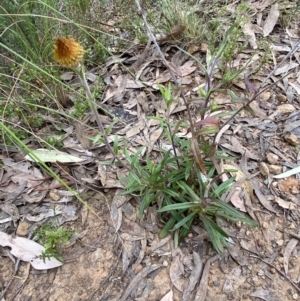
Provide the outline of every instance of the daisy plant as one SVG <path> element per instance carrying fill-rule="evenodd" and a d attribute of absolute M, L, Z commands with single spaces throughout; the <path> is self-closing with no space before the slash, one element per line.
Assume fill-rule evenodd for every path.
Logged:
<path fill-rule="evenodd" d="M 79 77 L 82 85 L 86 93 L 88 101 L 96 120 L 98 126 L 103 136 L 105 144 L 109 151 L 113 155 L 113 160 L 117 160 L 122 166 L 126 168 L 126 166 L 116 154 L 109 143 L 109 142 L 105 133 L 105 130 L 99 114 L 98 113 L 96 105 L 90 89 L 85 75 L 85 71 L 83 62 L 83 58 L 85 51 L 81 44 L 72 38 L 62 37 L 58 37 L 55 42 L 54 49 L 54 60 L 60 65 L 65 68 L 71 68 Z"/>

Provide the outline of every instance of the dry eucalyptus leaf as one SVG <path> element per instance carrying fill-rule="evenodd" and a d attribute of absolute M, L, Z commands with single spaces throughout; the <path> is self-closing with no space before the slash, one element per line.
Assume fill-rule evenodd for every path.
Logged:
<path fill-rule="evenodd" d="M 77 138 L 84 149 L 89 149 L 91 147 L 92 143 L 93 142 L 89 139 L 84 131 L 84 127 L 81 123 L 77 123 L 75 126 L 75 133 Z"/>
<path fill-rule="evenodd" d="M 242 191 L 242 188 L 240 187 L 235 187 L 235 190 L 230 199 L 231 203 L 237 208 L 241 211 L 243 212 L 247 212 L 246 208 L 245 207 L 244 202 L 241 198 L 240 195 Z"/>
<path fill-rule="evenodd" d="M 148 274 L 156 270 L 161 267 L 163 266 L 161 265 L 149 265 L 151 266 L 147 266 L 136 275 L 132 280 L 128 286 L 122 297 L 121 296 L 120 301 L 123 301 L 128 300 L 127 298 L 131 292 L 143 278 L 147 277 Z"/>
<path fill-rule="evenodd" d="M 240 286 L 241 285 L 245 282 L 246 278 L 246 277 L 242 275 L 242 268 L 239 266 L 238 266 L 231 271 L 227 277 L 225 283 L 224 282 L 223 292 L 227 293 L 230 292 L 236 291 Z"/>
<path fill-rule="evenodd" d="M 65 81 L 69 81 L 74 78 L 75 73 L 71 71 L 72 72 L 66 72 L 61 75 L 60 78 Z"/>
<path fill-rule="evenodd" d="M 173 301 L 173 291 L 172 290 L 168 292 L 160 301 Z"/>
<path fill-rule="evenodd" d="M 253 49 L 257 49 L 256 38 L 254 29 L 253 24 L 249 23 L 248 23 L 244 25 L 243 30 L 244 34 L 248 36 L 248 40 L 250 44 Z"/>
<path fill-rule="evenodd" d="M 183 289 L 185 282 L 184 278 L 183 280 L 184 267 L 182 261 L 183 254 L 179 248 L 176 248 L 178 249 L 172 251 L 172 261 L 170 267 L 170 278 L 173 284 L 176 288 L 178 290 L 182 292 L 183 292 Z"/>
<path fill-rule="evenodd" d="M 147 246 L 147 240 L 148 239 L 145 238 L 141 239 L 140 251 L 138 257 L 136 261 L 132 266 L 132 270 L 136 270 L 134 269 L 143 261 L 145 254 Z"/>
<path fill-rule="evenodd" d="M 205 301 L 207 292 L 208 283 L 210 267 L 211 263 L 212 263 L 220 258 L 219 255 L 217 255 L 213 257 L 209 259 L 208 259 L 205 265 L 202 275 L 200 283 L 196 292 L 195 298 L 194 301 Z"/>
<path fill-rule="evenodd" d="M 281 67 L 277 69 L 276 70 L 274 73 L 275 76 L 282 74 L 286 74 L 289 70 L 293 69 L 299 66 L 299 64 L 295 62 L 291 62 L 291 63 L 286 64 Z"/>
<path fill-rule="evenodd" d="M 256 179 L 252 179 L 252 182 L 253 188 L 258 199 L 263 206 L 264 207 L 268 210 L 276 214 L 277 214 L 277 211 L 272 207 L 271 202 L 269 202 L 261 191 L 260 186 L 260 184 L 258 180 Z"/>
<path fill-rule="evenodd" d="M 61 266 L 62 262 L 58 261 L 56 258 L 52 257 L 49 260 L 48 257 L 45 261 L 40 257 L 45 248 L 39 244 L 33 241 L 26 238 L 20 237 L 16 237 L 14 238 L 4 232 L 0 232 L 0 245 L 4 247 L 9 246 L 11 249 L 11 254 L 20 259 L 24 261 L 29 262 L 35 269 L 39 270 L 43 270 L 50 269 Z"/>
<path fill-rule="evenodd" d="M 126 196 L 120 196 L 121 190 L 117 190 L 111 204 L 111 217 L 115 231 L 116 232 L 119 230 L 122 222 L 122 210 L 121 205 L 125 202 L 123 202 L 126 197 Z"/>
<path fill-rule="evenodd" d="M 123 239 L 122 246 L 122 265 L 123 273 L 125 273 L 128 268 L 131 261 L 134 255 L 134 249 L 137 242 L 136 241 L 124 240 Z"/>
<path fill-rule="evenodd" d="M 283 262 L 286 276 L 288 273 L 288 264 L 290 256 L 292 252 L 298 243 L 298 239 L 292 238 L 288 243 L 284 251 L 283 257 L 284 261 Z"/>
<path fill-rule="evenodd" d="M 297 204 L 296 206 L 294 203 L 287 201 L 284 200 L 279 197 L 275 196 L 275 202 L 281 207 L 285 209 L 294 210 L 298 209 L 297 208 Z"/>
<path fill-rule="evenodd" d="M 274 293 L 267 291 L 269 290 L 258 290 L 254 292 L 249 296 L 253 297 L 256 297 L 266 301 L 283 301 L 272 294 Z"/>
<path fill-rule="evenodd" d="M 268 16 L 265 22 L 263 29 L 263 34 L 265 37 L 269 35 L 273 30 L 275 26 L 277 23 L 280 12 L 279 13 L 278 3 L 272 5 Z"/>
<path fill-rule="evenodd" d="M 191 296 L 192 292 L 194 289 L 200 278 L 203 267 L 203 264 L 199 255 L 197 252 L 193 252 L 193 258 L 194 266 L 191 273 L 188 286 L 184 291 L 182 297 L 182 301 L 189 301 Z"/>

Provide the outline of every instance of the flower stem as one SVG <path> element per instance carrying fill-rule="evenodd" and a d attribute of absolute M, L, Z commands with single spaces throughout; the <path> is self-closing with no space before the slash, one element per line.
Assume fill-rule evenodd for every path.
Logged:
<path fill-rule="evenodd" d="M 100 116 L 97 110 L 97 108 L 95 104 L 94 99 L 91 92 L 88 84 L 86 78 L 83 65 L 79 65 L 77 69 L 78 72 L 76 72 L 79 76 L 81 83 L 84 88 L 86 92 L 89 103 L 96 120 L 98 126 L 103 136 L 105 144 L 107 148 L 113 157 L 113 160 L 117 160 L 121 165 L 121 166 L 126 168 L 126 169 L 130 170 L 128 166 L 124 164 L 114 151 L 109 142 Z"/>

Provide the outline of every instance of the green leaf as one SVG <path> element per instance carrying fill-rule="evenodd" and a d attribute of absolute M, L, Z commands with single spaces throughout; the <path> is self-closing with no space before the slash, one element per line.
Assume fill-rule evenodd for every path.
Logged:
<path fill-rule="evenodd" d="M 179 244 L 179 230 L 176 230 L 174 234 L 174 247 L 177 248 Z"/>
<path fill-rule="evenodd" d="M 200 216 L 201 221 L 202 221 L 205 228 L 208 233 L 208 235 L 215 249 L 218 253 L 223 253 L 224 249 L 224 246 L 229 246 L 229 243 L 224 239 L 228 238 L 228 236 L 226 232 L 225 232 L 211 220 L 203 216 Z"/>
<path fill-rule="evenodd" d="M 219 198 L 232 187 L 232 183 L 234 182 L 235 178 L 236 177 L 232 177 L 230 178 L 224 182 L 220 184 L 220 185 L 216 187 L 218 188 L 214 188 L 213 193 L 215 196 Z"/>
<path fill-rule="evenodd" d="M 158 212 L 165 212 L 175 210 L 185 210 L 199 207 L 201 205 L 198 203 L 191 202 L 187 202 L 185 203 L 181 203 L 168 205 L 158 210 Z"/>
<path fill-rule="evenodd" d="M 195 218 L 191 219 L 187 222 L 186 226 L 187 224 L 187 227 L 184 227 L 180 229 L 179 241 L 183 238 L 187 236 L 190 231 L 190 228 L 192 223 L 194 219 Z"/>
<path fill-rule="evenodd" d="M 34 162 L 53 162 L 72 163 L 77 163 L 85 161 L 87 159 L 77 157 L 61 151 L 44 149 L 37 149 L 35 150 L 31 150 L 31 152 L 27 155 L 25 157 L 26 160 Z M 38 161 L 36 158 L 37 156 L 39 159 Z"/>
<path fill-rule="evenodd" d="M 178 181 L 178 183 L 177 183 L 182 189 L 184 191 L 189 194 L 194 201 L 202 202 L 201 201 L 201 199 L 199 197 L 194 191 L 187 183 L 182 181 Z"/>
<path fill-rule="evenodd" d="M 238 97 L 233 91 L 229 90 L 228 91 L 228 92 L 230 96 L 233 103 L 242 103 L 240 102 L 244 103 L 249 101 L 249 99 L 245 97 Z"/>
<path fill-rule="evenodd" d="M 201 135 L 207 135 L 217 133 L 219 132 L 219 126 L 215 125 L 211 125 L 213 126 L 206 126 L 202 128 L 201 129 L 196 131 L 195 134 L 197 137 Z"/>
<path fill-rule="evenodd" d="M 222 211 L 217 211 L 217 215 L 219 216 L 223 216 L 223 217 L 233 221 L 240 221 L 244 222 L 253 227 L 254 227 L 258 226 L 257 222 L 253 220 L 248 218 L 240 211 L 228 204 L 218 200 L 216 201 L 215 201 L 213 205 L 219 209 L 217 210 L 220 210 L 221 208 Z"/>
<path fill-rule="evenodd" d="M 236 27 L 236 26 L 234 23 L 233 26 L 232 24 L 226 32 L 223 40 L 223 41 L 220 46 L 218 51 L 217 54 L 218 57 L 221 57 L 226 48 L 228 41 L 230 35 Z"/>
<path fill-rule="evenodd" d="M 194 217 L 197 213 L 195 212 L 193 212 L 191 213 L 184 218 L 179 222 L 175 224 L 172 230 L 176 230 L 180 228 L 181 227 L 185 227 L 183 228 L 189 229 L 189 228 L 188 224 L 191 224 L 191 220 L 193 221 Z M 190 223 L 188 223 L 189 221 Z"/>
<path fill-rule="evenodd" d="M 163 192 L 163 193 L 168 195 L 174 198 L 180 198 L 179 194 L 171 189 L 167 188 L 161 187 L 161 192 Z"/>
<path fill-rule="evenodd" d="M 198 91 L 201 97 L 202 96 L 204 98 L 206 98 L 206 94 L 207 95 L 203 88 L 201 86 L 200 88 L 199 86 Z"/>
<path fill-rule="evenodd" d="M 192 169 L 194 165 L 194 162 L 191 160 L 189 160 L 186 165 L 185 170 L 185 181 L 187 181 L 191 175 Z"/>
<path fill-rule="evenodd" d="M 144 197 L 142 199 L 140 206 L 138 217 L 141 218 L 144 212 L 152 202 L 154 202 L 160 193 L 159 190 L 157 193 L 153 194 L 149 192 L 149 190 L 148 188 L 145 192 Z"/>
<path fill-rule="evenodd" d="M 160 237 L 163 238 L 170 232 L 174 225 L 176 221 L 174 217 L 170 218 L 163 228 L 160 233 Z"/>

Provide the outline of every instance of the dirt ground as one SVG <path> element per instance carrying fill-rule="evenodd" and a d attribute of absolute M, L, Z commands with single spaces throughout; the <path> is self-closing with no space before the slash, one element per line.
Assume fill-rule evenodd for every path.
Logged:
<path fill-rule="evenodd" d="M 196 286 L 197 296 L 193 292 L 189 295 L 187 300 L 203 300 L 207 301 L 238 300 L 252 301 L 259 300 L 299 300 L 298 291 L 283 274 L 282 269 L 284 261 L 284 245 L 289 239 L 284 230 L 298 225 L 288 215 L 285 220 L 284 214 L 276 215 L 265 212 L 259 212 L 257 216 L 261 219 L 264 226 L 258 229 L 249 229 L 240 224 L 230 225 L 228 229 L 235 236 L 237 243 L 229 251 L 222 255 L 216 255 L 202 230 L 199 235 L 191 234 L 181 243 L 179 248 L 174 251 L 172 236 L 162 240 L 158 238 L 157 227 L 152 227 L 151 231 L 144 231 L 151 226 L 124 218 L 119 232 L 115 234 L 115 228 L 112 224 L 110 213 L 104 200 L 91 200 L 90 204 L 96 210 L 98 217 L 90 213 L 79 214 L 79 219 L 71 225 L 79 233 L 86 234 L 72 246 L 66 249 L 64 254 L 65 262 L 61 267 L 46 271 L 37 271 L 31 268 L 29 263 L 21 262 L 16 276 L 4 300 L 58 300 L 68 301 L 91 300 L 146 300 L 150 301 L 163 300 L 183 300 L 181 291 L 192 281 L 195 269 L 193 253 L 199 254 L 200 261 L 197 268 L 203 270 L 202 279 L 199 286 Z M 289 279 L 298 283 L 300 264 L 299 252 L 294 249 L 289 261 Z M 7 257 L 0 260 L 2 284 L 7 284 L 11 277 L 15 266 L 11 259 Z M 123 274 L 123 266 L 128 261 L 123 251 L 127 246 L 134 255 L 127 254 L 131 259 L 128 269 Z M 135 264 L 143 250 L 145 255 L 139 264 Z M 109 191 L 106 195 L 109 201 L 113 198 L 113 191 Z M 130 240 L 125 243 L 125 239 L 131 239 L 135 237 L 136 246 L 132 245 Z M 173 297 L 161 299 L 171 291 L 174 293 Z M 214 261 L 209 265 L 204 265 L 211 257 Z M 124 298 L 125 293 L 129 286 L 130 290 Z M 206 297 L 202 298 L 207 290 Z"/>

